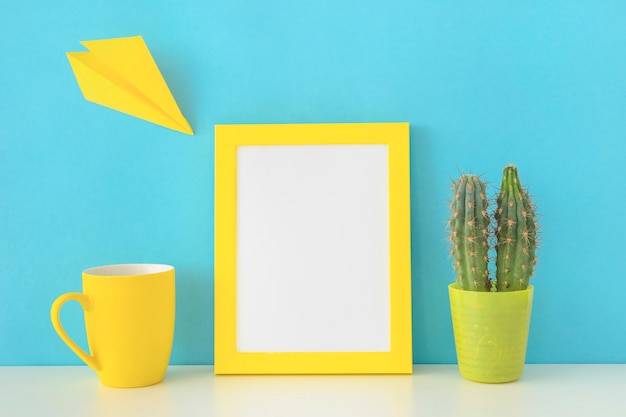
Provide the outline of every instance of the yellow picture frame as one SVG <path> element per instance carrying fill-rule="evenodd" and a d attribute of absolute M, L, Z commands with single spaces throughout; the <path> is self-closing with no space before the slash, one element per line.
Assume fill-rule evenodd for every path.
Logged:
<path fill-rule="evenodd" d="M 412 374 L 410 200 L 409 123 L 357 123 L 346 124 L 215 125 L 215 352 L 214 370 L 217 374 Z M 369 258 L 379 258 L 376 249 L 383 245 L 381 263 L 388 271 L 382 274 L 373 274 L 372 283 L 358 281 L 360 276 L 353 277 L 344 293 L 364 289 L 365 301 L 356 297 L 347 297 L 342 312 L 368 311 L 368 316 L 378 323 L 374 327 L 388 333 L 370 344 L 367 333 L 354 339 L 365 340 L 362 348 L 351 350 L 351 340 L 349 335 L 339 349 L 334 350 L 335 340 L 330 336 L 319 337 L 322 346 L 303 337 L 302 345 L 293 344 L 290 330 L 281 336 L 287 348 L 273 349 L 268 329 L 273 330 L 271 319 L 256 319 L 262 313 L 256 303 L 251 314 L 243 314 L 243 307 L 252 300 L 263 301 L 265 297 L 237 294 L 258 291 L 265 283 L 254 283 L 274 274 L 255 276 L 257 259 L 266 259 L 259 252 L 272 245 L 264 242 L 251 252 L 242 247 L 244 240 L 252 240 L 266 232 L 268 241 L 276 238 L 271 231 L 244 233 L 249 221 L 239 220 L 244 218 L 242 205 L 253 205 L 248 210 L 255 219 L 257 204 L 276 198 L 282 200 L 274 206 L 284 208 L 291 194 L 281 191 L 262 194 L 255 200 L 241 194 L 251 188 L 243 183 L 245 178 L 259 179 L 276 164 L 267 162 L 286 157 L 288 166 L 292 157 L 305 158 L 318 150 L 328 153 L 318 171 L 325 174 L 326 161 L 338 161 L 336 174 L 355 182 L 352 163 L 368 175 L 370 166 L 387 166 L 383 169 L 372 169 L 371 179 L 381 187 L 359 186 L 368 200 L 382 208 L 374 222 L 384 228 L 386 236 L 373 243 Z M 278 288 L 270 293 L 275 299 L 268 308 L 285 301 L 285 310 L 273 313 L 290 316 L 288 306 L 313 305 L 312 309 L 318 308 L 314 300 L 301 299 L 310 292 L 305 278 L 300 284 L 307 289 L 291 286 L 291 280 L 287 289 Z M 326 314 L 322 328 L 336 320 L 321 302 L 319 312 Z M 318 193 L 314 204 L 324 204 L 325 186 L 312 187 Z M 253 341 L 243 350 L 239 338 L 244 340 L 244 334 L 238 332 L 245 327 L 252 330 L 245 338 Z M 252 287 L 240 287 L 251 278 L 243 279 L 244 271 L 252 271 Z M 369 310 L 370 297 L 380 313 L 381 320 Z M 343 192 L 334 192 L 327 204 L 332 205 L 335 198 L 343 198 Z M 332 284 L 316 294 L 335 294 Z M 288 323 L 295 334 L 303 327 L 296 323 Z M 334 236 L 332 241 L 316 245 L 323 250 L 337 240 Z M 352 261 L 354 265 L 348 265 L 348 271 L 359 270 L 358 261 Z M 334 334 L 350 334 L 350 328 L 340 328 Z M 362 155 L 372 155 L 372 162 L 362 162 Z M 254 333 L 260 323 L 267 326 L 265 331 Z M 278 269 L 284 262 L 272 262 L 269 266 Z M 244 326 L 242 316 L 254 318 Z M 389 200 L 378 204 L 384 192 Z M 249 266 L 243 261 L 254 254 Z M 369 188 L 383 190 L 371 195 Z M 341 168 L 344 155 L 349 163 Z M 291 168 L 296 170 L 303 164 L 298 162 Z M 372 350 L 368 346 L 387 346 Z M 382 283 L 382 292 L 374 289 Z M 263 159 L 269 154 L 273 159 Z M 371 236 L 381 236 L 379 231 Z M 358 254 L 351 259 L 358 260 Z"/>

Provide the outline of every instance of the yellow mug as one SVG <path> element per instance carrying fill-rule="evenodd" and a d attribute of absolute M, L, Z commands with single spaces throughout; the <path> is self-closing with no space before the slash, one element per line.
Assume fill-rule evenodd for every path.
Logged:
<path fill-rule="evenodd" d="M 52 323 L 59 336 L 82 361 L 95 370 L 103 385 L 114 387 L 141 387 L 159 383 L 164 378 L 169 362 L 174 334 L 175 312 L 175 272 L 173 266 L 154 264 L 123 264 L 97 267 L 85 270 L 82 275 L 83 291 L 63 294 L 54 301 L 51 308 Z M 90 353 L 86 353 L 67 335 L 60 322 L 59 315 L 62 304 L 71 300 L 79 302 L 84 311 L 86 332 Z"/>

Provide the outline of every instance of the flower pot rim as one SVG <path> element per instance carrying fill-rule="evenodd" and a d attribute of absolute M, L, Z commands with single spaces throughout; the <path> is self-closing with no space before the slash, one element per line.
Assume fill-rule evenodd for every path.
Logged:
<path fill-rule="evenodd" d="M 452 283 L 448 285 L 448 289 L 454 291 L 458 292 L 476 294 L 476 296 L 485 296 L 498 295 L 502 296 L 504 294 L 509 294 L 522 293 L 532 291 L 534 292 L 534 286 L 531 284 L 528 285 L 526 289 L 514 291 L 505 291 L 495 292 L 479 291 L 463 290 L 459 288 L 457 283 Z"/>

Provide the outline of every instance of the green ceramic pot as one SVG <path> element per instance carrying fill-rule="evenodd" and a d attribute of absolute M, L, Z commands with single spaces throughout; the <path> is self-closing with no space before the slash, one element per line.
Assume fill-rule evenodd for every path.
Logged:
<path fill-rule="evenodd" d="M 502 383 L 518 380 L 523 373 L 531 314 L 533 294 L 533 286 L 529 285 L 527 289 L 522 291 L 492 293 L 460 290 L 456 284 L 450 284 L 449 293 L 453 327 L 460 374 L 468 380 L 486 383 Z"/>

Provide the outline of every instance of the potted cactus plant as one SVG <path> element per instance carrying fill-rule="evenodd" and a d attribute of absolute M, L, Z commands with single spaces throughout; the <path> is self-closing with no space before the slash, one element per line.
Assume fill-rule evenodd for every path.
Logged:
<path fill-rule="evenodd" d="M 455 342 L 460 374 L 467 379 L 480 382 L 493 383 L 510 382 L 518 379 L 522 374 L 524 366 L 534 287 L 528 283 L 535 270 L 538 227 L 535 208 L 528 194 L 519 181 L 517 167 L 508 164 L 504 171 L 496 209 L 490 212 L 486 183 L 480 177 L 470 174 L 463 174 L 453 185 L 453 197 L 450 204 L 451 214 L 449 221 L 451 252 L 456 273 L 456 282 L 448 286 Z M 489 272 L 490 259 L 495 251 L 495 279 Z"/>

